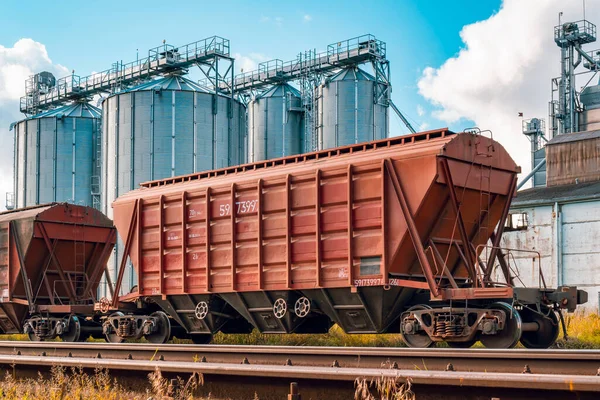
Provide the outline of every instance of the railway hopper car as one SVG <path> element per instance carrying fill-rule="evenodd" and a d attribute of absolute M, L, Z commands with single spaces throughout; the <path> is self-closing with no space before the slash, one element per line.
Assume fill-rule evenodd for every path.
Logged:
<path fill-rule="evenodd" d="M 5 333 L 27 333 L 32 340 L 44 340 L 58 337 L 66 341 L 84 340 L 92 334 L 102 337 L 101 321 L 93 318 L 98 284 L 116 239 L 116 231 L 111 220 L 93 208 L 61 203 L 53 203 L 0 213 L 0 332 Z"/>
<path fill-rule="evenodd" d="M 456 347 L 467 347 L 479 340 L 489 347 L 508 348 L 520 341 L 527 347 L 549 347 L 558 335 L 560 310 L 572 310 L 585 299 L 585 293 L 572 287 L 514 288 L 509 249 L 500 249 L 500 239 L 520 170 L 504 148 L 487 133 L 475 132 L 454 133 L 444 129 L 150 182 L 118 198 L 113 204 L 115 224 L 126 247 L 115 289 L 119 294 L 127 257 L 133 265 L 140 283 L 130 293 L 113 299 L 112 312 L 105 315 L 104 331 L 110 341 L 145 336 L 152 341 L 165 342 L 177 329 L 201 344 L 209 341 L 215 332 L 249 332 L 253 327 L 264 333 L 325 333 L 335 322 L 347 333 L 401 333 L 408 346 L 426 347 L 443 340 Z"/>

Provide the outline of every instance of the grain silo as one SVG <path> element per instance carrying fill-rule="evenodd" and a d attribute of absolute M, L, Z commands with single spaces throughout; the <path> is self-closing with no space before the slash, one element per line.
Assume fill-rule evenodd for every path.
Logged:
<path fill-rule="evenodd" d="M 102 176 L 101 197 L 102 209 L 108 217 L 112 218 L 112 202 L 119 196 L 135 188 L 142 182 L 244 163 L 245 108 L 243 104 L 228 97 L 211 93 L 192 81 L 178 75 L 169 75 L 140 85 L 110 96 L 103 100 L 102 161 Z M 119 242 L 116 247 L 116 256 L 109 261 L 109 269 L 114 275 L 117 270 L 123 243 Z M 136 283 L 131 268 L 123 282 L 123 289 L 127 290 Z"/>
<path fill-rule="evenodd" d="M 584 108 L 584 110 L 579 115 L 579 125 L 580 131 L 588 131 L 600 129 L 600 85 L 591 85 L 584 88 L 581 92 L 580 97 L 580 101 Z"/>
<path fill-rule="evenodd" d="M 300 92 L 288 84 L 283 83 L 272 87 L 252 100 L 248 106 L 248 161 L 252 162 L 282 157 L 302 153 L 303 125 L 303 112 Z"/>
<path fill-rule="evenodd" d="M 374 77 L 357 67 L 351 67 L 343 70 L 328 79 L 316 88 L 315 100 L 316 110 L 316 129 L 319 149 L 329 148 L 356 143 L 381 139 L 387 137 L 388 129 L 388 110 L 387 99 L 377 99 L 377 85 L 384 85 L 377 82 Z"/>
<path fill-rule="evenodd" d="M 100 110 L 84 102 L 76 102 L 31 117 L 14 124 L 14 164 L 15 203 L 17 208 L 52 202 L 68 202 L 92 206 L 91 186 L 97 153 L 96 145 L 100 132 Z"/>

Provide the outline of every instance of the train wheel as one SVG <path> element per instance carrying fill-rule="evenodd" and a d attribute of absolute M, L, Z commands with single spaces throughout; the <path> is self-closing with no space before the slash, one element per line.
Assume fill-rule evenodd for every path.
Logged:
<path fill-rule="evenodd" d="M 30 332 L 27 334 L 30 341 L 35 342 L 43 341 L 43 340 L 32 332 Z"/>
<path fill-rule="evenodd" d="M 83 335 L 81 333 L 81 325 L 77 316 L 70 316 L 65 318 L 65 325 L 68 325 L 68 329 L 67 327 L 65 331 L 61 336 L 61 339 L 65 342 L 78 342 Z"/>
<path fill-rule="evenodd" d="M 520 340 L 524 347 L 534 349 L 546 349 L 553 345 L 557 340 L 559 333 L 559 322 L 555 311 L 543 308 L 541 312 L 547 316 L 541 315 L 530 309 L 524 308 L 519 312 L 524 322 L 535 322 L 540 328 L 536 331 L 524 331 L 521 336 Z"/>
<path fill-rule="evenodd" d="M 107 342 L 110 343 L 122 343 L 125 339 L 119 336 L 118 336 L 116 332 L 110 332 L 112 333 L 107 333 L 105 336 Z M 124 316 L 123 312 L 118 311 L 110 315 L 111 317 Z"/>
<path fill-rule="evenodd" d="M 473 346 L 476 342 L 476 340 L 469 340 L 471 341 L 461 342 L 446 342 L 450 348 L 469 348 Z"/>
<path fill-rule="evenodd" d="M 404 329 L 401 329 L 402 334 L 401 335 L 403 340 L 408 347 L 417 348 L 425 348 L 432 347 L 434 343 L 428 335 L 427 333 L 423 332 L 412 334 L 408 334 L 404 333 Z M 412 311 L 427 310 L 431 309 L 431 307 L 424 305 L 417 305 L 410 308 L 406 311 L 408 312 Z"/>
<path fill-rule="evenodd" d="M 481 335 L 480 340 L 485 347 L 492 348 L 506 349 L 515 347 L 522 335 L 522 319 L 518 312 L 509 304 L 503 302 L 499 302 L 492 305 L 488 308 L 505 311 L 506 315 L 506 321 L 503 329 L 492 335 Z"/>
<path fill-rule="evenodd" d="M 144 336 L 150 343 L 161 344 L 165 343 L 169 340 L 171 333 L 171 325 L 167 314 L 162 311 L 156 311 L 149 316 L 155 317 L 157 321 L 157 326 L 155 332 Z"/>
<path fill-rule="evenodd" d="M 208 344 L 212 341 L 213 335 L 211 334 L 192 334 L 191 333 L 190 338 L 194 344 L 202 345 L 207 344 Z"/>

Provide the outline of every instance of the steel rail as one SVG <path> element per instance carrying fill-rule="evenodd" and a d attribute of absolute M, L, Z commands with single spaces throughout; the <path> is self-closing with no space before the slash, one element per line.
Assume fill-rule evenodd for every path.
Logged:
<path fill-rule="evenodd" d="M 521 349 L 503 350 L 481 349 L 424 349 L 392 348 L 273 346 L 209 345 L 184 345 L 176 344 L 156 345 L 141 343 L 124 343 L 120 344 L 98 343 L 28 342 L 0 342 L 0 355 L 11 356 L 19 354 L 23 356 L 39 356 L 43 354 L 47 356 L 92 358 L 100 356 L 104 360 L 110 359 L 119 360 L 130 359 L 142 361 L 161 359 L 168 362 L 189 362 L 203 360 L 213 363 L 222 363 L 226 364 L 239 363 L 245 359 L 251 364 L 264 365 L 286 365 L 316 367 L 328 367 L 335 363 L 344 368 L 377 368 L 393 366 L 402 370 L 415 370 L 444 371 L 450 363 L 457 372 L 469 372 L 520 373 L 528 369 L 535 374 L 555 374 L 596 376 L 600 370 L 600 350 L 537 350 Z"/>
<path fill-rule="evenodd" d="M 16 367 L 27 366 L 37 368 L 58 365 L 88 369 L 106 368 L 112 371 L 153 371 L 157 369 L 164 372 L 187 374 L 198 373 L 205 375 L 219 375 L 274 378 L 281 379 L 306 379 L 336 381 L 353 381 L 357 378 L 374 379 L 382 378 L 409 379 L 416 385 L 449 386 L 520 389 L 554 391 L 585 392 L 594 392 L 600 390 L 600 377 L 574 375 L 473 372 L 405 370 L 386 368 L 346 368 L 262 365 L 219 363 L 133 360 L 101 359 L 65 357 L 0 355 L 0 364 Z"/>

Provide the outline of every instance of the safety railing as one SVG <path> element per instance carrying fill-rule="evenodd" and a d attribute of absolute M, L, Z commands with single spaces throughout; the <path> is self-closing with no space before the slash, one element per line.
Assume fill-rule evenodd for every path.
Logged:
<path fill-rule="evenodd" d="M 532 283 L 537 279 L 538 288 L 547 288 L 546 282 L 541 263 L 541 254 L 539 251 L 490 246 L 491 245 L 480 245 L 475 249 L 479 259 L 475 261 L 481 266 L 477 270 L 478 280 L 483 281 L 485 285 L 499 286 L 512 285 L 511 281 L 517 281 L 524 287 L 528 287 L 521 275 L 527 267 L 525 262 L 516 261 L 530 259 L 531 263 L 529 270 L 532 272 Z M 489 256 L 495 248 L 497 257 L 490 261 L 494 264 L 488 269 Z M 505 282 L 491 278 L 496 277 L 501 273 L 504 276 Z M 490 278 L 486 280 L 486 273 Z M 504 271 L 503 262 L 506 268 Z M 484 256 L 484 260 L 480 259 Z M 508 272 L 508 277 L 505 276 Z"/>
<path fill-rule="evenodd" d="M 186 66 L 208 56 L 216 55 L 230 57 L 230 45 L 229 40 L 218 36 L 214 36 L 180 46 L 165 44 L 148 50 L 148 56 L 128 63 L 116 62 L 112 68 L 83 77 L 73 74 L 56 80 L 56 86 L 44 94 L 38 93 L 37 97 L 30 93 L 20 99 L 21 111 L 28 112 L 33 108 L 58 101 L 62 99 L 88 95 L 101 90 L 108 90 L 119 85 L 154 75 L 153 71 L 159 71 L 164 68 L 178 66 Z"/>

